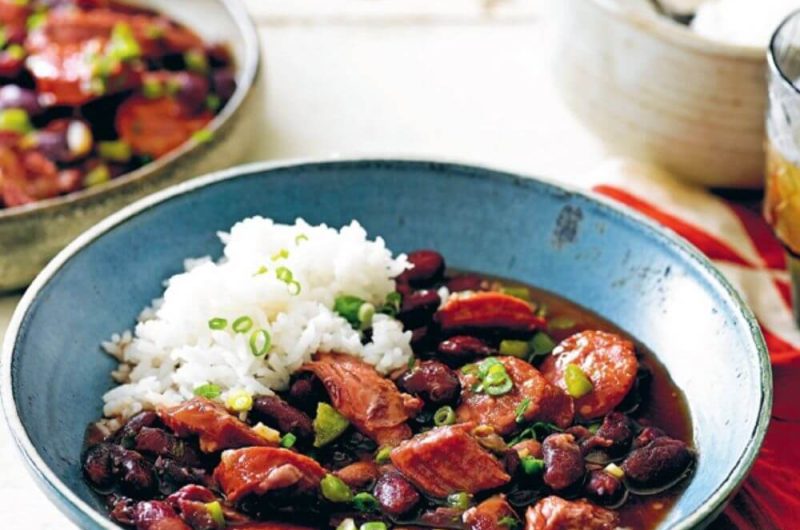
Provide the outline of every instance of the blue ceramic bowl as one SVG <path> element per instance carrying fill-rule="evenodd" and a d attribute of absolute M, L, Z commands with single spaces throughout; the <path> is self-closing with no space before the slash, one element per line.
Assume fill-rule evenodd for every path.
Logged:
<path fill-rule="evenodd" d="M 661 527 L 688 529 L 704 525 L 718 513 L 745 476 L 757 454 L 767 426 L 771 404 L 771 373 L 766 349 L 753 315 L 719 273 L 692 247 L 633 214 L 549 184 L 473 167 L 427 162 L 364 160 L 286 165 L 255 165 L 208 176 L 146 198 L 95 226 L 58 255 L 36 279 L 16 311 L 4 343 L 1 386 L 5 415 L 22 453 L 45 492 L 82 528 L 116 528 L 106 517 L 102 503 L 82 480 L 79 458 L 85 425 L 101 416 L 101 395 L 112 385 L 109 375 L 115 363 L 98 349 L 100 341 L 132 325 L 140 309 L 161 293 L 163 279 L 182 270 L 183 258 L 221 252 L 216 234 L 246 216 L 261 215 L 289 223 L 299 216 L 312 223 L 344 224 L 357 218 L 373 236 L 382 235 L 395 252 L 422 247 L 440 248 L 452 266 L 518 279 L 554 291 L 594 311 L 630 332 L 655 352 L 687 396 L 694 425 L 694 440 L 700 454 L 697 473 Z"/>

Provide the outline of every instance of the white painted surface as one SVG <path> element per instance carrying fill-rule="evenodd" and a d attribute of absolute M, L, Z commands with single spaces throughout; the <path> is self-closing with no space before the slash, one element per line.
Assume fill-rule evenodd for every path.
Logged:
<path fill-rule="evenodd" d="M 251 159 L 308 156 L 386 154 L 457 159 L 580 184 L 575 177 L 604 157 L 599 142 L 579 124 L 561 103 L 552 82 L 548 60 L 553 31 L 548 4 L 557 0 L 267 0 L 247 0 L 259 24 L 266 53 L 267 103 L 263 136 Z M 73 528 L 34 485 L 4 427 L 0 427 L 0 528 L 42 530 Z M 0 336 L 4 331 L 18 297 L 0 298 Z"/>

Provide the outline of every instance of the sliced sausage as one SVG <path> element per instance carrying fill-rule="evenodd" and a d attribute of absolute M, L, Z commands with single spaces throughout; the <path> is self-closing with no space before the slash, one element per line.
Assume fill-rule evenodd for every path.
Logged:
<path fill-rule="evenodd" d="M 571 364 L 577 365 L 591 381 L 593 388 L 589 393 L 575 400 L 576 415 L 583 419 L 592 419 L 604 416 L 621 403 L 635 383 L 638 366 L 633 343 L 617 335 L 600 331 L 583 331 L 563 340 L 553 351 L 552 355 L 545 359 L 540 368 L 545 377 L 553 384 L 566 390 L 565 373 L 566 367 Z"/>
<path fill-rule="evenodd" d="M 364 434 L 380 445 L 397 445 L 400 441 L 410 438 L 412 433 L 406 422 L 421 409 L 422 403 L 419 399 L 400 392 L 393 382 L 383 377 L 375 371 L 374 367 L 351 355 L 330 353 L 318 354 L 315 361 L 304 364 L 301 369 L 312 372 L 321 380 L 329 395 L 334 408 L 350 421 Z"/>
<path fill-rule="evenodd" d="M 525 530 L 615 530 L 619 525 L 619 519 L 616 513 L 594 505 L 584 500 L 568 501 L 556 496 L 550 496 L 542 499 L 533 506 L 528 508 L 526 515 L 526 525 Z"/>
<path fill-rule="evenodd" d="M 485 500 L 476 506 L 471 508 L 464 513 L 462 519 L 468 530 L 508 530 L 509 528 L 516 527 L 509 524 L 511 520 L 518 523 L 519 519 L 516 513 L 506 499 L 504 495 L 495 495 Z"/>
<path fill-rule="evenodd" d="M 452 333 L 464 330 L 496 330 L 518 332 L 528 334 L 545 326 L 545 321 L 536 315 L 529 304 L 518 298 L 498 292 L 481 292 L 467 296 L 452 297 L 446 304 L 435 313 L 435 317 L 444 332 Z"/>
<path fill-rule="evenodd" d="M 440 427 L 419 435 L 403 443 L 391 452 L 391 461 L 398 470 L 415 485 L 427 494 L 434 497 L 445 497 L 451 493 L 462 492 L 474 493 L 504 485 L 510 481 L 510 477 L 505 471 L 502 463 L 485 449 L 469 434 L 474 425 L 470 424 L 461 424 L 452 426 Z"/>
<path fill-rule="evenodd" d="M 249 446 L 259 446 L 270 445 L 267 441 L 256 433 L 246 424 L 230 414 L 221 406 L 207 399 L 197 397 L 173 407 L 159 409 L 158 414 L 162 421 L 179 437 L 187 437 L 191 435 L 199 435 L 200 449 L 205 452 L 215 452 L 225 449 Z"/>
<path fill-rule="evenodd" d="M 525 422 L 539 421 L 550 422 L 564 428 L 573 421 L 573 400 L 559 388 L 549 383 L 535 367 L 520 359 L 508 356 L 502 356 L 497 358 L 504 366 L 513 383 L 513 387 L 508 393 L 498 396 L 493 396 L 480 392 L 473 391 L 473 387 L 479 382 L 475 374 L 459 371 L 458 376 L 461 382 L 461 404 L 456 411 L 458 422 L 473 422 L 492 426 L 501 435 L 509 434 L 519 427 L 517 420 L 518 410 L 526 399 L 528 404 L 522 415 Z"/>
<path fill-rule="evenodd" d="M 170 97 L 151 99 L 135 94 L 123 102 L 118 109 L 115 125 L 121 139 L 127 142 L 137 154 L 146 155 L 157 158 L 182 145 L 196 132 L 203 128 L 214 117 L 210 111 L 192 112 L 177 99 Z"/>
<path fill-rule="evenodd" d="M 222 452 L 220 463 L 214 472 L 214 478 L 230 502 L 235 503 L 247 496 L 252 495 L 260 496 L 272 490 L 283 490 L 289 488 L 297 494 L 307 493 L 317 489 L 326 472 L 317 462 L 308 457 L 286 449 L 269 447 L 249 447 Z"/>

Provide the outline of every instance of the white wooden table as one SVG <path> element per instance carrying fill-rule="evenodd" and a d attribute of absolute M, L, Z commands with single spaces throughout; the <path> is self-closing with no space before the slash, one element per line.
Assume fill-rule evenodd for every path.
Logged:
<path fill-rule="evenodd" d="M 555 0 L 247 0 L 261 31 L 267 77 L 266 110 L 262 135 L 250 158 L 254 160 L 305 156 L 396 155 L 457 159 L 579 184 L 579 175 L 602 159 L 605 153 L 596 138 L 583 128 L 561 103 L 552 81 L 550 58 L 553 25 L 549 10 Z M 50 504 L 28 476 L 5 428 L 0 426 L 0 528 L 34 530 L 72 528 L 69 522 Z M 0 298 L 0 338 L 4 331 L 18 297 Z"/>

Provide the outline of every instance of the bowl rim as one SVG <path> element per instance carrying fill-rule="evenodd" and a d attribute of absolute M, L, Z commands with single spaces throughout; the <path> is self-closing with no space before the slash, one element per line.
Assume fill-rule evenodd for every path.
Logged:
<path fill-rule="evenodd" d="M 65 208 L 76 206 L 114 191 L 119 191 L 133 184 L 158 174 L 184 159 L 188 154 L 196 152 L 204 148 L 204 143 L 190 139 L 166 154 L 141 167 L 126 173 L 101 185 L 75 191 L 62 196 L 53 197 L 18 206 L 0 208 L 0 222 L 35 217 L 44 213 L 53 213 Z M 224 7 L 244 41 L 243 57 L 235 57 L 235 63 L 240 70 L 239 82 L 231 98 L 205 128 L 215 134 L 240 112 L 247 97 L 253 92 L 260 70 L 262 55 L 257 28 L 253 19 L 242 0 L 213 0 Z"/>
<path fill-rule="evenodd" d="M 734 44 L 718 41 L 694 32 L 687 26 L 682 25 L 670 20 L 666 17 L 656 13 L 651 16 L 643 12 L 621 5 L 618 0 L 581 0 L 591 2 L 609 14 L 626 23 L 632 23 L 641 28 L 649 31 L 653 35 L 665 41 L 669 44 L 676 45 L 697 54 L 736 60 L 761 65 L 765 62 L 765 52 L 763 47 Z"/>
<path fill-rule="evenodd" d="M 767 347 L 757 320 L 738 292 L 701 252 L 686 240 L 643 215 L 608 198 L 524 174 L 501 171 L 481 165 L 462 163 L 450 160 L 428 160 L 398 157 L 389 158 L 373 157 L 352 158 L 325 157 L 290 159 L 246 164 L 215 172 L 175 185 L 138 200 L 104 219 L 83 233 L 55 256 L 37 276 L 13 312 L 0 352 L 0 398 L 6 422 L 17 447 L 38 484 L 63 512 L 82 525 L 93 523 L 96 528 L 115 530 L 120 529 L 106 515 L 97 511 L 80 498 L 49 468 L 30 439 L 18 413 L 13 390 L 13 360 L 15 347 L 25 317 L 40 292 L 68 261 L 85 247 L 123 223 L 152 208 L 198 189 L 226 181 L 283 168 L 321 165 L 336 166 L 375 164 L 398 168 L 438 168 L 504 183 L 541 186 L 558 195 L 576 196 L 603 209 L 607 214 L 638 224 L 657 240 L 681 254 L 729 297 L 734 309 L 747 325 L 748 333 L 753 339 L 758 359 L 761 392 L 758 413 L 751 438 L 727 477 L 708 497 L 698 510 L 690 514 L 672 529 L 685 530 L 701 527 L 720 512 L 748 474 L 758 455 L 770 421 L 773 396 L 771 364 Z"/>
<path fill-rule="evenodd" d="M 770 39 L 766 54 L 769 72 L 777 75 L 783 85 L 788 87 L 796 93 L 800 94 L 800 89 L 789 77 L 779 63 L 776 56 L 776 50 L 778 37 L 788 23 L 793 19 L 800 16 L 800 8 L 792 11 L 784 18 L 774 31 Z"/>

